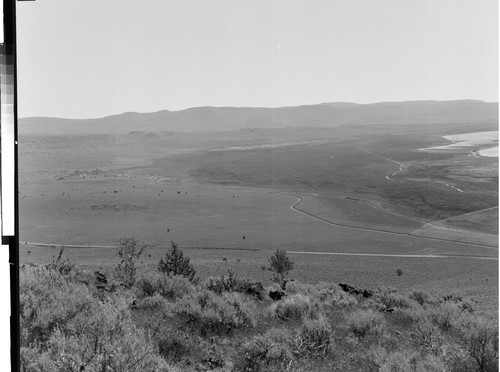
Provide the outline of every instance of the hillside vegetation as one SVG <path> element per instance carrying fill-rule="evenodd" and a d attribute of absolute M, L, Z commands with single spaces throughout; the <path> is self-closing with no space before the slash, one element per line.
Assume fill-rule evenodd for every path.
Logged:
<path fill-rule="evenodd" d="M 21 358 L 23 371 L 357 371 L 493 371 L 498 369 L 498 322 L 496 316 L 477 316 L 474 302 L 456 295 L 431 296 L 423 291 L 400 292 L 390 288 L 380 288 L 374 291 L 357 289 L 343 283 L 300 283 L 292 279 L 294 265 L 284 251 L 277 251 L 270 257 L 267 269 L 275 284 L 264 289 L 261 283 L 242 278 L 234 270 L 202 281 L 196 276 L 196 268 L 174 243 L 158 264 L 158 270 L 137 276 L 135 264 L 144 249 L 144 244 L 132 237 L 117 241 L 116 269 L 114 274 L 92 273 L 64 258 L 62 249 L 49 265 L 27 265 L 21 268 L 20 281 Z"/>

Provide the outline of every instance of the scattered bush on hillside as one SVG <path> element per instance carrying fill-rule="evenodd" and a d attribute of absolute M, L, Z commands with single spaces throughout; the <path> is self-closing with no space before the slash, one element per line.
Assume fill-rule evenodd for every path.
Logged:
<path fill-rule="evenodd" d="M 169 366 L 159 355 L 153 342 L 147 338 L 143 331 L 133 325 L 128 309 L 123 303 L 97 302 L 91 312 L 83 318 L 77 318 L 71 328 L 72 332 L 56 331 L 48 343 L 48 348 L 51 358 L 62 371 L 80 371 L 82 367 L 86 370 L 103 370 L 140 372 L 149 370 L 162 371 L 170 371 Z"/>
<path fill-rule="evenodd" d="M 63 275 L 67 275 L 71 273 L 74 269 L 76 264 L 72 263 L 67 257 L 65 260 L 62 260 L 62 256 L 65 248 L 64 246 L 60 248 L 57 258 L 53 256 L 53 258 L 52 263 L 46 265 L 47 269 L 54 270 L 58 272 Z"/>
<path fill-rule="evenodd" d="M 135 309 L 140 310 L 161 310 L 163 314 L 168 314 L 170 307 L 170 302 L 159 294 L 155 294 L 155 295 L 144 298 L 140 300 L 136 300 L 135 305 Z"/>
<path fill-rule="evenodd" d="M 41 267 L 24 268 L 20 278 L 21 361 L 22 368 L 27 371 L 62 371 L 101 370 L 142 371 L 146 370 L 169 371 L 168 367 L 156 352 L 155 347 L 148 339 L 144 332 L 133 325 L 127 304 L 121 299 L 101 301 L 93 297 L 86 286 L 70 281 L 58 272 Z"/>
<path fill-rule="evenodd" d="M 449 331 L 456 323 L 459 319 L 462 311 L 456 303 L 445 302 L 438 305 L 433 309 L 431 313 L 431 317 L 434 323 L 443 331 Z"/>
<path fill-rule="evenodd" d="M 188 279 L 182 276 L 173 276 L 169 277 L 160 273 L 149 273 L 140 277 L 137 282 L 136 286 L 138 289 L 138 295 L 141 297 L 153 296 L 157 294 L 167 299 L 174 301 L 179 299 L 190 293 L 194 292 L 195 288 Z"/>
<path fill-rule="evenodd" d="M 347 324 L 348 329 L 360 340 L 368 335 L 376 335 L 380 333 L 383 329 L 385 322 L 383 315 L 372 310 L 368 309 L 369 310 L 356 310 L 345 315 L 345 319 Z"/>
<path fill-rule="evenodd" d="M 317 356 L 326 354 L 331 343 L 332 330 L 331 326 L 325 318 L 323 317 L 317 319 L 305 319 L 294 341 L 294 348 L 293 352 L 299 355 L 310 354 Z"/>
<path fill-rule="evenodd" d="M 317 301 L 313 301 L 310 297 L 300 294 L 294 294 L 296 295 L 288 296 L 279 301 L 274 303 L 271 307 L 271 312 L 275 314 L 275 316 L 282 320 L 298 320 L 303 317 L 307 317 L 313 319 L 317 319 L 322 313 L 321 305 Z"/>
<path fill-rule="evenodd" d="M 117 246 L 116 253 L 120 260 L 119 264 L 117 266 L 116 271 L 119 278 L 126 288 L 130 288 L 134 285 L 136 278 L 136 261 L 143 252 L 147 246 L 144 242 L 141 242 L 134 236 L 130 237 L 119 238 L 116 242 Z"/>
<path fill-rule="evenodd" d="M 432 299 L 431 301 L 431 296 L 426 292 L 422 290 L 415 290 L 410 294 L 409 298 L 416 301 L 417 302 L 422 306 L 423 306 L 428 303 L 433 303 Z"/>
<path fill-rule="evenodd" d="M 290 331 L 283 329 L 271 329 L 263 335 L 255 336 L 244 344 L 241 356 L 236 362 L 234 367 L 235 371 L 255 372 L 264 370 L 264 369 L 272 371 L 289 370 L 295 359 L 294 355 L 292 351 L 293 346 L 293 336 Z"/>
<path fill-rule="evenodd" d="M 380 366 L 379 372 L 397 372 L 416 371 L 437 372 L 441 372 L 447 370 L 445 364 L 436 357 L 431 355 L 422 356 L 416 351 L 405 350 L 401 351 L 397 351 L 386 354 L 384 359 Z"/>
<path fill-rule="evenodd" d="M 227 271 L 227 275 L 223 273 L 216 277 L 210 277 L 205 281 L 204 286 L 205 288 L 218 294 L 225 292 L 232 292 L 238 290 L 242 281 L 238 277 L 234 270 L 228 269 Z"/>
<path fill-rule="evenodd" d="M 345 308 L 348 307 L 352 307 L 358 304 L 358 300 L 357 297 L 341 290 L 339 286 L 333 283 L 321 282 L 313 286 L 314 291 L 312 293 L 313 298 L 328 306 Z"/>
<path fill-rule="evenodd" d="M 158 345 L 159 353 L 162 357 L 169 361 L 176 363 L 180 362 L 190 356 L 194 350 L 198 350 L 197 349 L 191 339 L 186 333 L 179 331 L 171 331 L 165 333 L 161 335 L 158 341 Z"/>
<path fill-rule="evenodd" d="M 396 271 L 396 272 L 398 276 L 402 276 L 403 274 L 403 270 L 400 268 L 399 267 Z"/>
<path fill-rule="evenodd" d="M 20 309 L 19 313 L 21 328 L 21 345 L 28 346 L 37 342 L 45 343 L 57 328 L 64 329 L 69 321 L 90 307 L 94 300 L 89 290 L 84 286 L 69 281 L 57 271 L 51 270 L 41 266 L 23 268 L 20 274 Z"/>
<path fill-rule="evenodd" d="M 189 257 L 184 257 L 182 250 L 178 247 L 176 243 L 172 241 L 171 244 L 171 248 L 166 253 L 164 258 L 160 259 L 158 266 L 158 271 L 164 273 L 168 276 L 183 276 L 185 277 L 194 284 L 197 284 L 199 280 L 196 276 L 196 270 L 193 264 L 191 264 Z"/>
<path fill-rule="evenodd" d="M 228 334 L 234 329 L 246 327 L 254 327 L 256 324 L 255 315 L 255 311 L 252 304 L 244 300 L 242 296 L 237 293 L 226 293 L 220 296 L 206 290 L 203 290 L 196 293 L 186 296 L 174 305 L 172 310 L 185 324 L 195 330 L 199 331 L 202 336 L 206 336 L 210 334 Z"/>
<path fill-rule="evenodd" d="M 273 273 L 272 279 L 275 283 L 279 284 L 282 290 L 286 290 L 286 278 L 291 270 L 294 268 L 294 264 L 287 255 L 285 250 L 281 250 L 277 249 L 274 253 L 269 260 L 269 265 L 267 269 Z"/>
<path fill-rule="evenodd" d="M 498 322 L 495 318 L 491 320 L 468 315 L 467 317 L 462 317 L 458 326 L 460 338 L 460 343 L 476 363 L 479 371 L 498 371 L 498 356 L 499 358 L 498 347 L 499 336 L 498 327 Z"/>
<path fill-rule="evenodd" d="M 442 352 L 444 341 L 443 337 L 438 327 L 436 327 L 428 317 L 422 316 L 413 324 L 412 331 L 412 336 L 416 344 L 423 347 L 437 356 Z"/>

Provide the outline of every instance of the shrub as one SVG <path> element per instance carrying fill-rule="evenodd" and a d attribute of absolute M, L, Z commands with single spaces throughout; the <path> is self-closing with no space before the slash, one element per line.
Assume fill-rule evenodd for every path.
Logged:
<path fill-rule="evenodd" d="M 46 265 L 48 269 L 57 271 L 58 272 L 63 275 L 67 275 L 71 273 L 74 269 L 76 264 L 72 263 L 67 257 L 65 260 L 62 260 L 62 255 L 64 251 L 64 247 L 65 246 L 61 247 L 57 257 L 56 259 L 53 255 L 53 260 L 51 264 Z"/>
<path fill-rule="evenodd" d="M 143 331 L 134 326 L 127 304 L 119 298 L 115 301 L 105 300 L 101 301 L 92 297 L 87 287 L 69 280 L 57 272 L 41 267 L 23 268 L 20 279 L 20 302 L 22 365 L 25 371 L 78 371 L 85 370 L 142 371 L 146 370 L 169 371 L 168 367 L 158 354 L 154 345 Z"/>
<path fill-rule="evenodd" d="M 183 252 L 178 247 L 176 243 L 172 241 L 170 250 L 165 254 L 165 258 L 163 258 L 159 261 L 158 268 L 159 271 L 168 275 L 169 276 L 184 276 L 195 285 L 200 280 L 196 276 L 196 270 L 191 263 L 189 258 L 184 256 Z"/>
<path fill-rule="evenodd" d="M 301 294 L 294 294 L 296 295 L 289 296 L 277 302 L 272 305 L 271 310 L 276 316 L 282 320 L 296 320 L 300 319 L 304 316 L 307 315 L 312 318 L 318 317 L 321 310 L 318 303 L 313 301 L 308 297 Z"/>
<path fill-rule="evenodd" d="M 229 293 L 219 296 L 209 291 L 204 290 L 191 295 L 186 296 L 174 305 L 173 312 L 187 325 L 200 332 L 203 337 L 209 334 L 229 334 L 233 329 L 245 327 L 253 327 L 256 323 L 254 314 L 254 310 L 250 304 L 243 301 L 243 299 L 238 293 Z"/>
<path fill-rule="evenodd" d="M 48 343 L 51 359 L 55 361 L 60 370 L 69 371 L 90 370 L 134 371 L 138 372 L 150 370 L 161 371 L 170 371 L 169 367 L 156 351 L 156 347 L 146 336 L 143 331 L 138 329 L 133 325 L 128 310 L 124 304 L 116 303 L 107 303 L 97 302 L 91 313 L 77 320 L 72 326 L 72 332 L 64 332 L 58 329 Z"/>
<path fill-rule="evenodd" d="M 82 285 L 68 281 L 65 276 L 56 271 L 40 266 L 22 268 L 20 275 L 20 308 L 19 312 L 21 328 L 21 345 L 28 346 L 36 342 L 46 342 L 57 328 L 64 329 L 71 320 L 86 310 L 90 308 L 94 300 L 88 288 Z"/>
<path fill-rule="evenodd" d="M 402 276 L 403 274 L 403 270 L 400 268 L 399 267 L 396 271 L 396 272 L 398 276 Z"/>
<path fill-rule="evenodd" d="M 134 237 L 125 237 L 117 240 L 116 254 L 121 260 L 116 269 L 118 276 L 122 281 L 126 288 L 130 288 L 134 285 L 136 277 L 136 261 L 143 252 L 146 247 L 145 243 L 139 241 Z"/>
<path fill-rule="evenodd" d="M 176 332 L 168 332 L 162 335 L 161 336 L 158 342 L 158 348 L 160 356 L 161 356 L 167 360 L 174 362 L 180 362 L 181 360 L 190 356 L 193 349 L 193 346 L 189 339 L 188 335 L 178 331 Z"/>
<path fill-rule="evenodd" d="M 354 296 L 340 289 L 338 285 L 331 283 L 327 283 L 321 282 L 314 286 L 315 293 L 314 291 L 313 294 L 314 298 L 321 302 L 327 305 L 335 307 L 346 307 L 353 306 L 358 304 L 358 299 Z"/>
<path fill-rule="evenodd" d="M 431 316 L 434 322 L 442 331 L 446 331 L 450 330 L 460 317 L 461 313 L 461 309 L 456 304 L 448 302 L 439 304 L 431 313 Z"/>
<path fill-rule="evenodd" d="M 288 367 L 294 362 L 294 355 L 291 350 L 293 343 L 293 337 L 289 331 L 282 329 L 271 329 L 263 335 L 256 336 L 244 344 L 242 349 L 241 356 L 235 363 L 235 371 L 246 371 L 244 372 L 260 371 L 265 368 L 272 370 L 280 370 Z"/>
<path fill-rule="evenodd" d="M 322 355 L 326 354 L 330 345 L 331 341 L 332 328 L 325 318 L 319 318 L 321 319 L 314 320 L 306 319 L 303 324 L 295 340 L 294 344 L 295 348 L 294 352 L 300 355 L 305 354 Z"/>
<path fill-rule="evenodd" d="M 234 271 L 229 269 L 226 274 L 221 274 L 217 277 L 211 277 L 207 279 L 204 286 L 209 290 L 219 294 L 223 292 L 231 292 L 236 291 L 240 288 L 241 280 L 237 276 L 237 275 Z"/>
<path fill-rule="evenodd" d="M 204 367 L 208 370 L 218 369 L 224 367 L 226 363 L 225 362 L 223 354 L 219 347 L 215 343 L 211 343 L 213 344 L 207 349 L 203 349 L 202 354 L 201 361 Z"/>
<path fill-rule="evenodd" d="M 418 371 L 439 372 L 447 370 L 447 369 L 443 362 L 437 358 L 426 354 L 424 357 L 420 356 L 418 352 L 413 352 L 409 350 L 403 350 L 401 351 L 397 351 L 387 354 L 379 369 L 380 372 L 395 372 Z"/>
<path fill-rule="evenodd" d="M 467 352 L 477 365 L 479 371 L 498 371 L 498 325 L 497 321 L 473 316 L 468 316 L 462 318 L 459 324 L 460 342 Z"/>
<path fill-rule="evenodd" d="M 185 277 L 179 276 L 175 276 L 169 277 L 159 273 L 150 273 L 139 278 L 137 285 L 140 296 L 145 297 L 156 295 L 159 295 L 167 299 L 175 301 L 194 291 L 194 286 Z"/>
<path fill-rule="evenodd" d="M 422 306 L 427 303 L 429 303 L 430 297 L 430 295 L 426 292 L 422 290 L 414 290 L 410 295 L 409 297 L 417 302 Z"/>
<path fill-rule="evenodd" d="M 294 265 L 293 263 L 287 255 L 285 250 L 276 250 L 269 260 L 269 265 L 268 270 L 274 272 L 272 279 L 275 283 L 279 284 L 283 291 L 286 289 L 286 283 L 285 279 L 289 272 L 293 269 Z"/>
<path fill-rule="evenodd" d="M 360 339 L 363 338 L 369 334 L 379 334 L 384 326 L 384 317 L 380 314 L 370 309 L 368 310 L 357 310 L 347 314 L 345 317 L 348 327 L 354 335 Z"/>
<path fill-rule="evenodd" d="M 412 328 L 414 341 L 419 345 L 424 347 L 435 355 L 438 355 L 442 349 L 443 343 L 443 338 L 440 331 L 437 327 L 433 325 L 429 318 L 425 317 L 422 317 L 415 321 Z"/>
<path fill-rule="evenodd" d="M 141 310 L 163 310 L 164 313 L 168 312 L 169 306 L 169 302 L 163 297 L 157 294 L 154 295 L 149 297 L 146 297 L 141 300 L 136 301 L 136 309 Z"/>
<path fill-rule="evenodd" d="M 391 292 L 387 292 L 382 294 L 381 301 L 386 307 L 396 308 L 400 308 L 404 309 L 412 307 L 412 301 L 406 296 L 402 294 L 398 293 Z"/>

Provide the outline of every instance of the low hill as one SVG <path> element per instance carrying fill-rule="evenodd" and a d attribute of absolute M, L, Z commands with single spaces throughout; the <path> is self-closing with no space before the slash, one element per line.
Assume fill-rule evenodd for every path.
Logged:
<path fill-rule="evenodd" d="M 19 120 L 20 135 L 39 134 L 57 135 L 116 134 L 139 130 L 151 132 L 172 131 L 199 133 L 237 130 L 245 128 L 323 127 L 332 128 L 344 125 L 361 125 L 396 124 L 401 125 L 421 123 L 426 124 L 473 123 L 496 123 L 498 119 L 498 104 L 472 100 L 462 100 L 458 101 L 425 101 L 391 102 L 370 104 L 340 103 L 326 103 L 314 105 L 274 108 L 199 107 L 178 111 L 169 111 L 165 110 L 152 113 L 139 113 L 131 112 L 95 119 L 68 119 L 44 117 L 23 118 Z"/>

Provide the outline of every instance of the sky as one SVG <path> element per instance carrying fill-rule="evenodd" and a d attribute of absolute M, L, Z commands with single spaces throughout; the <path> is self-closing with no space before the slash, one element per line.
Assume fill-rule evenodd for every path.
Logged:
<path fill-rule="evenodd" d="M 152 112 L 162 110 L 178 110 L 199 106 L 274 107 L 331 102 L 369 103 L 387 101 L 472 99 L 498 102 L 498 0 L 163 0 L 38 0 L 33 2 L 17 2 L 18 82 L 18 117 L 45 116 L 72 118 L 93 118 L 128 112 Z"/>

